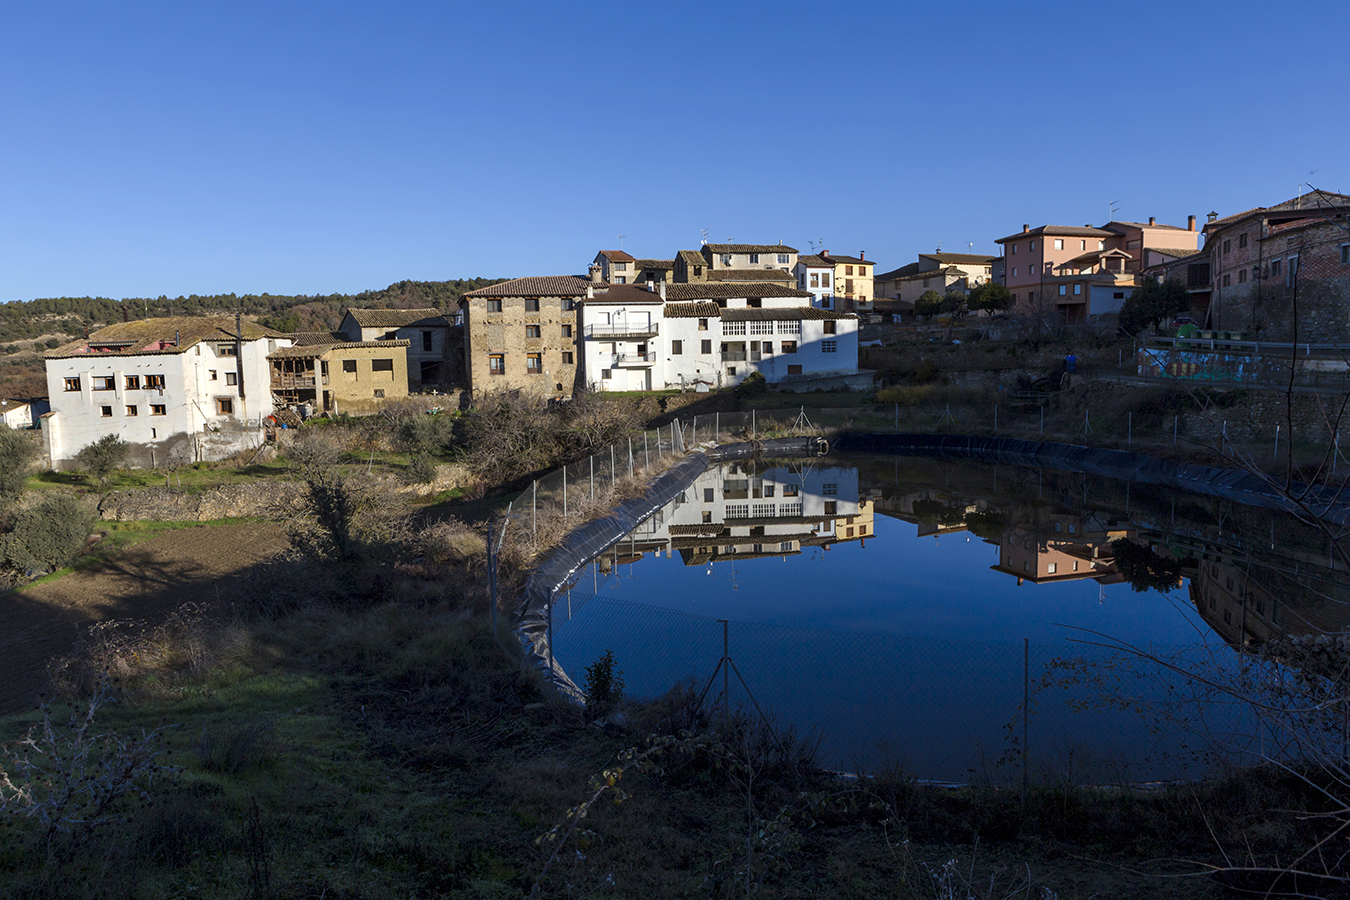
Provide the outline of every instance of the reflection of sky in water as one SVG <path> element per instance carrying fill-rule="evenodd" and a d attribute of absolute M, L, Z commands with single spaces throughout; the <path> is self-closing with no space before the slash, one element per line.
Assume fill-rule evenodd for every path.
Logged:
<path fill-rule="evenodd" d="M 876 512 L 866 542 L 841 540 L 828 550 L 807 545 L 796 555 L 685 565 L 679 555 L 643 558 L 608 575 L 589 566 L 559 598 L 553 623 L 556 659 L 581 684 L 588 664 L 611 649 L 631 696 L 655 696 L 683 678 L 707 685 L 722 653 L 722 618 L 730 620 L 730 653 L 755 698 L 776 720 L 819 733 L 824 764 L 856 771 L 899 761 L 920 778 L 1012 782 L 1021 777 L 1012 749 L 1021 732 L 1024 638 L 1030 641 L 1029 675 L 1034 697 L 1030 724 L 1031 772 L 1042 777 L 1106 781 L 1190 777 L 1199 773 L 1190 750 L 1199 743 L 1182 732 L 1156 733 L 1156 715 L 1108 709 L 1088 686 L 1034 690 L 1059 656 L 1106 657 L 1106 652 L 1071 640 L 1097 640 L 1085 628 L 1137 646 L 1167 648 L 1216 642 L 1220 665 L 1237 659 L 1195 614 L 1186 590 L 1138 593 L 1125 583 L 1102 586 L 1090 579 L 1036 585 L 990 568 L 998 562 L 998 549 L 966 531 L 919 538 L 916 525 Z M 772 536 L 706 539 L 711 544 L 775 543 Z M 732 675 L 732 701 L 744 701 L 746 694 Z M 1141 681 L 1146 696 L 1162 696 L 1163 688 Z"/>
<path fill-rule="evenodd" d="M 1185 588 L 1163 595 L 1157 592 L 1137 593 L 1126 583 L 1103 586 L 1088 580 L 1036 585 L 990 569 L 997 561 L 997 548 L 966 532 L 917 539 L 915 525 L 876 513 L 874 538 L 834 544 L 829 550 L 807 547 L 800 555 L 713 563 L 686 567 L 676 553 L 671 559 L 646 557 L 633 566 L 623 565 L 615 577 L 586 570 L 574 590 L 608 597 L 664 607 L 716 618 L 836 630 L 883 633 L 960 641 L 1050 643 L 1072 636 L 1070 626 L 1097 631 L 1131 643 L 1188 644 L 1208 630 L 1189 609 Z"/>

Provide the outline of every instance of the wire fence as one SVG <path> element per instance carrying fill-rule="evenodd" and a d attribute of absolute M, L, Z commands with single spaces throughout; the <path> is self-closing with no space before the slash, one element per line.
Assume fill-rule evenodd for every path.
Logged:
<path fill-rule="evenodd" d="M 735 622 L 572 591 L 561 592 L 554 603 L 552 628 L 554 661 L 582 685 L 585 668 L 610 651 L 630 697 L 652 699 L 682 683 L 706 694 L 710 706 L 761 710 L 775 724 L 819 737 L 821 764 L 842 770 L 867 772 L 898 764 L 915 777 L 944 782 L 1014 784 L 1028 779 L 1034 783 L 1122 783 L 1195 777 L 1213 770 L 1219 752 L 1236 755 L 1247 752 L 1256 730 L 1240 708 L 1199 693 L 1171 668 L 1180 654 L 1211 654 L 1214 647 L 1151 648 L 1154 660 L 1091 644 L 978 643 Z M 1236 664 L 1216 655 L 1205 666 Z"/>

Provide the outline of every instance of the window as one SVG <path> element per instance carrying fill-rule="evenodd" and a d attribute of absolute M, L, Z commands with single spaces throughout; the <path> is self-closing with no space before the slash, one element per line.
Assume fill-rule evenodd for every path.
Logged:
<path fill-rule="evenodd" d="M 1105 250 L 1105 240 L 1098 240 L 1098 250 L 1101 251 Z"/>
<path fill-rule="evenodd" d="M 1012 244 L 1011 246 L 1013 255 L 1017 255 L 1018 251 L 1018 245 L 1016 244 Z"/>
<path fill-rule="evenodd" d="M 526 355 L 527 373 L 533 375 L 542 374 L 542 354 L 536 353 Z"/>
<path fill-rule="evenodd" d="M 112 376 L 95 376 L 93 379 L 93 390 L 98 391 L 111 391 L 115 389 L 115 378 Z"/>
<path fill-rule="evenodd" d="M 789 264 L 789 254 L 777 254 L 777 262 L 780 264 Z"/>
<path fill-rule="evenodd" d="M 564 338 L 573 338 L 573 326 L 570 324 L 563 324 L 561 327 L 561 336 Z"/>
<path fill-rule="evenodd" d="M 719 256 L 721 265 L 728 267 L 732 264 L 732 256 L 729 254 L 723 254 Z"/>
<path fill-rule="evenodd" d="M 233 415 L 233 398 L 216 398 L 216 411 L 218 415 Z"/>
<path fill-rule="evenodd" d="M 209 381 L 218 381 L 218 374 L 217 370 L 209 370 Z"/>
<path fill-rule="evenodd" d="M 147 390 L 158 390 L 163 391 L 165 387 L 165 375 L 147 375 L 145 378 L 145 386 Z"/>
<path fill-rule="evenodd" d="M 1033 264 L 1028 267 L 1029 269 L 1029 274 L 1033 275 L 1037 274 L 1038 270 L 1038 264 Z"/>
<path fill-rule="evenodd" d="M 1073 286 L 1073 295 L 1081 295 L 1082 291 L 1082 283 L 1075 283 Z"/>
<path fill-rule="evenodd" d="M 126 405 L 126 415 L 129 417 L 133 417 L 138 416 L 138 407 L 135 405 Z"/>
<path fill-rule="evenodd" d="M 1299 260 L 1298 256 L 1291 256 L 1287 261 L 1285 282 L 1287 287 L 1294 287 L 1296 280 Z"/>
<path fill-rule="evenodd" d="M 728 322 L 724 321 L 722 324 L 722 333 L 725 335 L 746 335 L 746 322 Z"/>
<path fill-rule="evenodd" d="M 524 300 L 525 312 L 539 312 L 540 307 L 538 298 L 528 298 Z"/>
<path fill-rule="evenodd" d="M 854 273 L 854 267 L 851 265 L 845 265 L 845 276 L 852 276 Z"/>
<path fill-rule="evenodd" d="M 749 333 L 754 335 L 774 334 L 774 325 L 772 321 L 753 321 L 749 323 Z"/>
<path fill-rule="evenodd" d="M 1067 292 L 1067 286 L 1062 284 L 1058 286 L 1058 294 L 1061 296 L 1065 296 Z"/>
<path fill-rule="evenodd" d="M 791 364 L 788 367 L 788 375 L 798 375 L 802 374 L 802 367 L 799 363 L 795 365 Z"/>
<path fill-rule="evenodd" d="M 1270 276 L 1277 279 L 1280 275 L 1281 260 L 1275 259 L 1270 264 Z"/>
<path fill-rule="evenodd" d="M 1017 278 L 1018 274 L 1018 267 L 1013 267 L 1012 272 L 1012 276 Z"/>
<path fill-rule="evenodd" d="M 492 375 L 503 375 L 505 371 L 503 354 L 489 354 L 489 373 Z"/>
<path fill-rule="evenodd" d="M 797 342 L 793 341 L 784 341 L 782 344 L 782 348 L 781 352 L 785 354 L 792 354 L 797 352 Z"/>
<path fill-rule="evenodd" d="M 537 339 L 541 338 L 541 326 L 536 324 L 534 325 L 525 325 L 527 339 Z"/>
<path fill-rule="evenodd" d="M 1340 246 L 1340 261 L 1342 265 L 1350 265 L 1350 244 Z"/>
<path fill-rule="evenodd" d="M 488 299 L 486 302 L 486 311 L 489 313 L 502 313 L 502 301 L 499 299 Z"/>
<path fill-rule="evenodd" d="M 140 377 L 135 375 L 125 376 L 125 390 L 140 390 Z"/>
<path fill-rule="evenodd" d="M 821 353 L 833 353 L 837 352 L 837 341 L 833 340 L 826 340 L 822 342 L 821 349 Z"/>
<path fill-rule="evenodd" d="M 1223 275 L 1223 279 L 1222 286 L 1226 287 L 1230 286 L 1230 280 L 1231 276 L 1227 273 Z"/>
<path fill-rule="evenodd" d="M 759 254 L 755 253 L 749 254 L 749 260 L 751 264 L 759 264 Z"/>
<path fill-rule="evenodd" d="M 627 263 L 623 261 L 617 261 L 613 264 L 616 271 L 627 271 Z"/>
<path fill-rule="evenodd" d="M 708 318 L 699 318 L 698 323 L 698 331 L 708 331 Z"/>
<path fill-rule="evenodd" d="M 64 380 L 64 390 L 67 392 L 77 392 L 81 390 L 81 379 L 78 377 L 66 377 Z"/>
<path fill-rule="evenodd" d="M 671 349 L 672 355 L 682 355 L 682 340 L 673 340 L 672 342 Z"/>
<path fill-rule="evenodd" d="M 373 397 L 376 399 L 383 399 L 385 396 L 385 389 L 373 389 Z"/>
<path fill-rule="evenodd" d="M 1125 296 L 1123 291 L 1117 291 L 1113 293 L 1113 299 L 1124 299 Z"/>
<path fill-rule="evenodd" d="M 570 351 L 563 351 L 561 355 L 563 365 L 574 365 L 574 354 Z"/>
<path fill-rule="evenodd" d="M 237 385 L 237 372 L 226 372 L 226 385 Z"/>
<path fill-rule="evenodd" d="M 701 340 L 701 354 L 712 354 L 712 340 Z"/>
<path fill-rule="evenodd" d="M 778 327 L 777 330 L 778 334 L 788 334 L 799 335 L 801 332 L 801 325 L 800 320 L 781 320 L 777 322 Z"/>
<path fill-rule="evenodd" d="M 422 333 L 422 350 L 425 352 L 430 352 L 433 348 L 433 335 L 431 331 L 424 331 Z"/>
<path fill-rule="evenodd" d="M 1080 250 L 1086 250 L 1086 240 L 1084 239 L 1085 240 L 1080 240 Z"/>
<path fill-rule="evenodd" d="M 795 485 L 783 485 L 783 498 L 796 498 L 799 494 L 799 488 Z"/>
<path fill-rule="evenodd" d="M 100 407 L 102 417 L 112 417 L 113 412 L 113 407 L 109 405 L 105 405 Z"/>
<path fill-rule="evenodd" d="M 824 501 L 824 515 L 833 516 L 837 514 L 837 501 Z"/>
<path fill-rule="evenodd" d="M 602 380 L 610 380 L 612 376 L 611 375 L 611 369 L 601 369 L 601 376 Z"/>
<path fill-rule="evenodd" d="M 1227 255 L 1230 251 L 1231 240 L 1225 239 L 1222 244 L 1222 254 Z"/>
<path fill-rule="evenodd" d="M 821 288 L 829 288 L 831 285 L 831 273 L 825 272 L 827 273 L 821 273 Z"/>
<path fill-rule="evenodd" d="M 394 369 L 394 360 L 391 358 L 386 358 L 382 359 L 371 359 L 372 371 L 378 372 L 383 371 L 392 372 Z"/>
<path fill-rule="evenodd" d="M 1247 271 L 1245 268 L 1238 271 L 1238 283 L 1245 283 L 1247 279 Z"/>
<path fill-rule="evenodd" d="M 1057 574 L 1057 563 L 1052 562 L 1048 564 L 1047 570 L 1048 574 Z"/>
<path fill-rule="evenodd" d="M 1064 239 L 1054 239 L 1054 250 L 1064 250 Z"/>
<path fill-rule="evenodd" d="M 345 373 L 357 373 L 357 361 L 354 359 L 344 359 L 342 362 L 342 371 Z"/>
<path fill-rule="evenodd" d="M 819 279 L 819 273 L 811 273 L 809 276 L 809 286 L 812 288 L 820 288 Z"/>
<path fill-rule="evenodd" d="M 562 311 L 571 311 L 575 309 L 575 300 L 572 298 L 562 298 Z"/>
<path fill-rule="evenodd" d="M 836 322 L 831 320 L 823 322 L 823 334 L 836 334 Z"/>
<path fill-rule="evenodd" d="M 1248 237 L 1247 233 L 1241 233 L 1238 238 L 1238 247 L 1243 248 L 1247 247 L 1248 243 Z"/>
<path fill-rule="evenodd" d="M 728 366 L 728 375 L 733 376 L 737 375 L 737 370 L 735 366 Z"/>
<path fill-rule="evenodd" d="M 166 415 L 166 406 L 162 404 L 152 404 L 150 408 L 151 414 L 153 416 L 162 416 Z"/>
<path fill-rule="evenodd" d="M 702 266 L 694 266 L 694 275 L 697 277 L 702 275 Z"/>

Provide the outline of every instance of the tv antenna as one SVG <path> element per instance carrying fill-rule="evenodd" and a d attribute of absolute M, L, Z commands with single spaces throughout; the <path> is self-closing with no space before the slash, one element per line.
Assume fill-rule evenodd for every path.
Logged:
<path fill-rule="evenodd" d="M 701 228 L 701 246 L 708 244 L 708 240 L 709 228 Z"/>
<path fill-rule="evenodd" d="M 968 251 L 972 256 L 973 254 L 973 241 L 968 241 Z"/>
<path fill-rule="evenodd" d="M 620 245 L 621 251 L 623 248 L 623 240 L 629 235 L 623 234 L 618 234 L 618 238 L 620 241 Z"/>
<path fill-rule="evenodd" d="M 1109 216 L 1108 221 L 1114 221 L 1119 205 L 1119 200 L 1115 201 L 1111 201 L 1109 205 Z"/>

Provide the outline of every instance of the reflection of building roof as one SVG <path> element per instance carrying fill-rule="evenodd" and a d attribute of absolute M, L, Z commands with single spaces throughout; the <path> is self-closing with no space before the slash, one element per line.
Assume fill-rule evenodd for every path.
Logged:
<path fill-rule="evenodd" d="M 807 291 L 800 291 L 782 284 L 771 282 L 739 283 L 713 282 L 709 283 L 678 283 L 667 286 L 667 299 L 672 301 L 710 299 L 779 298 L 787 297 L 805 299 L 809 299 L 813 296 Z"/>
<path fill-rule="evenodd" d="M 303 358 L 317 358 L 335 350 L 373 350 L 406 348 L 411 344 L 408 339 L 358 342 L 336 341 L 329 343 L 317 343 L 278 349 L 268 355 L 268 359 Z"/>
<path fill-rule="evenodd" d="M 726 534 L 707 536 L 691 536 L 671 537 L 670 546 L 675 549 L 695 549 L 701 547 L 716 545 L 716 549 L 723 549 L 727 546 L 746 546 L 756 544 L 762 545 L 795 541 L 800 542 L 815 538 L 814 532 L 803 532 L 801 533 L 778 534 L 747 536 L 733 536 Z M 773 553 L 768 555 L 780 555 L 789 551 L 782 551 L 782 553 Z M 735 520 L 739 523 L 743 520 Z"/>
<path fill-rule="evenodd" d="M 790 254 L 799 252 L 794 248 L 784 245 L 722 244 L 708 244 L 704 246 L 711 252 L 717 254 L 775 253 L 783 253 Z"/>
<path fill-rule="evenodd" d="M 45 353 L 43 357 L 51 359 L 87 356 L 125 356 L 180 353 L 201 342 L 229 342 L 235 340 L 235 318 L 228 316 L 205 316 L 201 317 L 161 317 L 113 324 L 99 329 L 89 336 Z M 242 340 L 249 341 L 268 337 L 287 338 L 285 334 L 246 320 L 241 323 Z"/>
<path fill-rule="evenodd" d="M 542 276 L 517 278 L 465 293 L 464 298 L 495 297 L 581 296 L 586 295 L 588 287 L 604 288 L 609 286 L 605 283 L 592 284 L 589 279 L 581 276 L 567 275 L 565 276 Z"/>
<path fill-rule="evenodd" d="M 433 325 L 445 326 L 444 313 L 434 308 L 404 309 L 350 309 L 346 311 L 360 327 L 375 327 L 394 328 L 414 325 L 429 326 Z"/>

